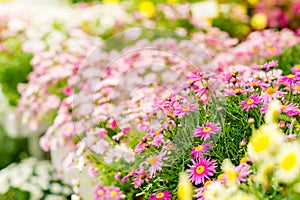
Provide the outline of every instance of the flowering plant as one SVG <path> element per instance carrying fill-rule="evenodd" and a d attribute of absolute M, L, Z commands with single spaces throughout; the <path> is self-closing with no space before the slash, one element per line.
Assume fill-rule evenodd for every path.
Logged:
<path fill-rule="evenodd" d="M 27 199 L 34 200 L 41 199 L 45 199 L 49 200 L 54 199 L 66 199 L 71 196 L 72 192 L 71 187 L 65 184 L 60 181 L 54 168 L 48 161 L 39 161 L 33 158 L 27 158 L 18 164 L 14 163 L 5 168 L 0 171 L 0 181 L 1 185 L 0 190 L 0 198 Z"/>

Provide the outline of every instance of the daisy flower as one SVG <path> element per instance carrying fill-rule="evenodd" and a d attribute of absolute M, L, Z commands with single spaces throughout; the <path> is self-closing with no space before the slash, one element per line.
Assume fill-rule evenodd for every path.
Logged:
<path fill-rule="evenodd" d="M 247 112 L 252 108 L 257 108 L 259 103 L 260 105 L 262 102 L 261 96 L 260 98 L 258 95 L 259 94 L 252 94 L 247 100 L 243 101 L 240 103 L 243 108 L 243 110 L 246 110 Z"/>
<path fill-rule="evenodd" d="M 263 160 L 265 159 L 276 152 L 280 147 L 282 145 L 282 141 L 284 141 L 284 139 L 283 135 L 278 128 L 277 124 L 267 124 L 262 126 L 251 136 L 250 141 L 248 145 L 248 153 L 250 157 L 251 158 L 255 160 Z"/>
<path fill-rule="evenodd" d="M 235 168 L 235 170 L 237 173 L 237 181 L 239 185 L 242 182 L 246 182 L 246 178 L 244 177 L 246 177 L 253 172 L 252 171 L 251 169 L 250 171 L 250 165 L 248 165 L 247 163 L 243 163 L 241 164 Z"/>
<path fill-rule="evenodd" d="M 163 192 L 159 190 L 158 189 L 157 193 L 153 194 L 151 194 L 149 200 L 170 200 L 172 197 L 171 193 L 169 191 L 165 191 Z"/>
<path fill-rule="evenodd" d="M 157 154 L 159 155 L 149 157 L 147 160 L 147 164 L 149 165 L 150 178 L 152 178 L 156 175 L 157 171 L 161 171 L 162 169 L 162 162 L 164 157 L 164 153 L 160 152 L 162 153 Z"/>
<path fill-rule="evenodd" d="M 190 156 L 194 156 L 194 158 L 199 158 L 203 156 L 203 153 L 209 152 L 210 150 L 211 145 L 209 144 L 200 144 L 197 146 L 192 148 L 192 152 L 188 155 Z"/>
<path fill-rule="evenodd" d="M 123 196 L 121 191 L 120 188 L 112 186 L 108 188 L 107 193 L 107 198 L 110 200 L 118 200 L 122 199 Z"/>
<path fill-rule="evenodd" d="M 101 184 L 96 186 L 95 185 L 93 193 L 95 198 L 95 200 L 104 200 L 106 197 L 107 193 L 107 189 Z"/>
<path fill-rule="evenodd" d="M 193 186 L 190 180 L 189 179 L 189 175 L 185 172 L 180 172 L 179 177 L 179 181 L 178 185 L 177 194 L 178 200 L 181 200 L 192 199 L 193 193 Z"/>
<path fill-rule="evenodd" d="M 175 107 L 174 114 L 179 117 L 180 117 L 184 116 L 190 113 L 191 112 L 198 110 L 199 108 L 197 104 L 184 103 L 183 105 L 178 105 Z"/>
<path fill-rule="evenodd" d="M 203 158 L 201 159 L 195 159 L 197 160 L 192 159 L 192 161 L 193 165 L 187 165 L 191 168 L 190 169 L 186 171 L 190 173 L 190 178 L 193 183 L 197 185 L 201 184 L 200 183 L 204 184 L 207 179 L 211 179 L 209 177 L 214 175 L 216 166 L 216 162 L 213 160 Z"/>
<path fill-rule="evenodd" d="M 207 122 L 205 125 L 199 126 L 194 130 L 194 137 L 200 137 L 204 140 L 208 139 L 208 137 L 209 139 L 211 134 L 216 134 L 217 132 L 217 131 L 221 130 L 221 128 L 219 124 L 214 124 L 210 122 Z"/>
<path fill-rule="evenodd" d="M 280 181 L 285 183 L 289 183 L 293 181 L 299 177 L 300 171 L 300 146 L 298 142 L 294 142 L 292 143 L 287 143 L 283 145 L 277 157 L 277 161 L 278 165 L 277 169 L 275 171 L 275 175 Z"/>
<path fill-rule="evenodd" d="M 297 76 L 293 74 L 288 74 L 290 75 L 280 77 L 280 80 L 279 78 L 278 83 L 285 84 L 285 85 L 294 83 L 295 81 L 299 80 L 299 76 L 298 78 Z"/>

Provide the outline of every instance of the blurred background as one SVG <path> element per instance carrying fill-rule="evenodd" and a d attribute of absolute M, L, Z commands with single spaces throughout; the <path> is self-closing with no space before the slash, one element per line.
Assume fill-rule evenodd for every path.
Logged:
<path fill-rule="evenodd" d="M 105 0 L 101 1 L 91 0 L 0 0 L 0 106 L 0 169 L 4 169 L 12 163 L 24 161 L 23 165 L 39 165 L 39 160 L 50 160 L 50 154 L 42 151 L 39 146 L 39 139 L 53 119 L 53 115 L 48 115 L 44 125 L 34 129 L 35 123 L 31 123 L 29 129 L 21 122 L 15 110 L 20 98 L 19 87 L 28 81 L 28 77 L 34 66 L 33 56 L 66 38 L 70 30 L 74 28 L 82 30 L 87 34 L 100 39 L 106 39 L 117 33 L 121 32 L 130 27 L 162 27 L 172 29 L 187 35 L 206 27 L 216 27 L 228 33 L 232 37 L 242 41 L 253 31 L 274 28 L 278 30 L 288 28 L 300 35 L 300 0 L 207 0 L 203 1 L 159 0 L 148 1 L 132 0 Z M 55 192 L 55 186 L 51 190 L 46 187 L 42 190 L 44 194 L 37 199 L 48 198 L 46 194 L 57 195 L 54 199 L 61 195 L 66 197 L 71 194 L 70 188 L 62 183 L 53 175 L 51 183 L 59 184 L 59 192 Z M 7 192 L 0 199 L 27 199 L 32 190 L 24 191 L 12 187 L 11 189 L 1 188 L 0 189 Z M 299 62 L 292 59 L 298 56 L 299 48 L 297 44 L 296 46 L 283 52 L 291 56 L 277 55 L 280 62 L 284 62 L 291 66 Z M 25 160 L 32 156 L 37 160 Z M 49 166 L 49 171 L 54 172 Z M 41 162 L 41 166 L 47 165 Z M 3 172 L 0 179 L 4 177 Z M 14 170 L 13 166 L 9 169 Z"/>

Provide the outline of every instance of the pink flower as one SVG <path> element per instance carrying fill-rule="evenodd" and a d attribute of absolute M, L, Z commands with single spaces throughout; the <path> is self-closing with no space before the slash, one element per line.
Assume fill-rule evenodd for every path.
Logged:
<path fill-rule="evenodd" d="M 73 92 L 73 88 L 70 86 L 66 86 L 68 87 L 64 88 L 63 92 L 65 96 L 70 96 Z"/>
<path fill-rule="evenodd" d="M 149 166 L 150 178 L 156 177 L 155 176 L 157 172 L 158 171 L 162 171 L 162 162 L 165 155 L 164 153 L 160 153 L 156 156 L 152 156 L 147 159 L 147 163 Z"/>
<path fill-rule="evenodd" d="M 175 107 L 174 114 L 178 116 L 179 117 L 181 117 L 190 113 L 191 112 L 195 111 L 199 109 L 198 105 L 196 104 L 194 104 L 186 103 L 182 105 L 178 105 Z"/>
<path fill-rule="evenodd" d="M 140 166 L 138 170 L 135 170 L 134 174 L 132 175 L 135 177 L 133 183 L 132 183 L 135 189 L 139 188 L 142 184 L 150 178 L 148 172 L 146 172 L 143 166 Z"/>
<path fill-rule="evenodd" d="M 239 185 L 242 182 L 246 182 L 246 178 L 245 177 L 252 173 L 252 170 L 250 170 L 250 165 L 248 165 L 247 163 L 243 163 L 241 164 L 235 168 L 235 170 L 237 173 L 237 181 Z"/>
<path fill-rule="evenodd" d="M 169 191 L 165 191 L 163 192 L 159 190 L 158 189 L 157 193 L 153 194 L 151 194 L 149 199 L 147 200 L 170 200 L 172 197 L 171 193 Z"/>
<path fill-rule="evenodd" d="M 108 188 L 107 193 L 107 199 L 112 200 L 121 200 L 123 195 L 122 194 L 121 190 L 120 189 L 120 188 L 112 186 Z"/>
<path fill-rule="evenodd" d="M 280 77 L 280 80 L 279 78 L 278 83 L 284 84 L 286 85 L 294 83 L 294 82 L 299 80 L 299 76 L 292 74 L 288 74 L 290 75 Z"/>
<path fill-rule="evenodd" d="M 190 169 L 186 171 L 190 173 L 190 179 L 193 183 L 197 185 L 201 183 L 204 184 L 207 179 L 211 179 L 209 177 L 214 175 L 216 166 L 216 163 L 213 159 L 211 162 L 210 158 L 206 159 L 204 158 L 200 158 L 202 159 L 195 159 L 197 160 L 192 159 L 192 161 L 193 165 L 187 165 L 191 168 Z"/>
<path fill-rule="evenodd" d="M 243 110 L 246 110 L 248 112 L 251 108 L 255 108 L 259 107 L 257 105 L 262 103 L 262 101 L 261 97 L 258 96 L 258 94 L 252 94 L 247 100 L 243 101 L 239 104 L 241 104 L 242 107 L 243 105 Z"/>
<path fill-rule="evenodd" d="M 208 139 L 208 137 L 209 139 L 211 134 L 216 134 L 217 131 L 221 130 L 221 128 L 219 124 L 214 124 L 210 122 L 207 122 L 205 125 L 199 126 L 194 130 L 194 137 L 200 137 L 204 140 Z"/>
<path fill-rule="evenodd" d="M 195 160 L 197 158 L 203 157 L 203 153 L 209 152 L 210 150 L 211 145 L 209 144 L 200 144 L 197 146 L 192 148 L 192 152 L 188 155 L 190 156 L 194 156 Z"/>
<path fill-rule="evenodd" d="M 95 200 L 104 200 L 106 197 L 107 193 L 107 189 L 101 184 L 96 186 L 95 185 L 93 193 L 95 198 Z"/>
<path fill-rule="evenodd" d="M 150 145 L 159 147 L 164 142 L 164 138 L 163 134 L 158 134 L 160 135 L 156 135 L 154 138 L 154 139 L 150 144 Z"/>

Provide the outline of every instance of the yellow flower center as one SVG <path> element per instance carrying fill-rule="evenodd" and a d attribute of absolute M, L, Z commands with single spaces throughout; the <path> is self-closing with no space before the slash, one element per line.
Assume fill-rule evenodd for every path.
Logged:
<path fill-rule="evenodd" d="M 269 50 L 271 53 L 274 53 L 276 49 L 274 48 L 276 47 L 270 47 Z"/>
<path fill-rule="evenodd" d="M 105 193 L 104 192 L 102 189 L 99 189 L 97 192 L 98 195 L 101 196 Z"/>
<path fill-rule="evenodd" d="M 299 63 L 296 67 L 299 71 L 300 69 L 300 65 Z"/>
<path fill-rule="evenodd" d="M 227 173 L 227 178 L 229 182 L 234 182 L 237 176 L 237 172 L 233 171 L 235 170 L 230 169 L 228 171 L 227 169 L 226 175 Z"/>
<path fill-rule="evenodd" d="M 156 197 L 157 198 L 159 199 L 164 197 L 165 196 L 163 192 L 161 192 L 157 194 Z"/>
<path fill-rule="evenodd" d="M 217 180 L 219 181 L 223 178 L 225 174 L 223 173 L 219 175 L 218 174 Z"/>
<path fill-rule="evenodd" d="M 239 88 L 237 88 L 233 91 L 236 93 L 239 93 L 243 91 Z"/>
<path fill-rule="evenodd" d="M 250 99 L 247 101 L 247 105 L 250 105 L 254 103 L 254 99 Z"/>
<path fill-rule="evenodd" d="M 190 106 L 185 106 L 185 108 L 184 106 L 182 110 L 186 112 L 189 111 L 190 111 Z"/>
<path fill-rule="evenodd" d="M 281 167 L 285 170 L 290 170 L 295 166 L 296 162 L 296 155 L 293 153 L 291 153 L 286 156 L 284 158 L 280 164 Z"/>
<path fill-rule="evenodd" d="M 268 135 L 264 134 L 258 134 L 260 135 L 255 135 L 250 142 L 256 152 L 261 152 L 265 150 L 269 147 L 270 139 Z"/>
<path fill-rule="evenodd" d="M 286 110 L 286 106 L 285 105 L 281 105 L 281 110 Z"/>
<path fill-rule="evenodd" d="M 295 87 L 296 91 L 300 91 L 300 85 L 298 85 Z"/>
<path fill-rule="evenodd" d="M 203 146 L 202 145 L 198 145 L 195 149 L 196 152 L 198 152 L 202 150 L 203 148 Z"/>
<path fill-rule="evenodd" d="M 200 175 L 203 174 L 203 173 L 205 170 L 204 166 L 198 166 L 196 169 L 196 173 Z"/>
<path fill-rule="evenodd" d="M 204 127 L 203 132 L 206 133 L 210 132 L 212 129 L 209 127 Z"/>
<path fill-rule="evenodd" d="M 204 187 L 205 187 L 212 183 L 213 182 L 209 180 L 205 182 Z"/>
<path fill-rule="evenodd" d="M 271 88 L 268 88 L 265 92 L 266 94 L 271 95 L 275 93 L 276 93 L 276 89 L 269 87 Z"/>
<path fill-rule="evenodd" d="M 111 197 L 116 197 L 118 195 L 117 191 L 112 191 L 111 193 Z"/>
<path fill-rule="evenodd" d="M 240 161 L 241 165 L 242 163 L 246 163 L 248 160 L 248 158 L 247 157 L 243 157 Z"/>
<path fill-rule="evenodd" d="M 256 47 L 253 47 L 253 53 L 257 53 L 259 51 L 259 47 L 258 46 L 254 46 Z"/>
<path fill-rule="evenodd" d="M 148 163 L 152 164 L 150 165 L 155 165 L 156 161 L 157 161 L 157 157 L 156 156 L 152 156 L 154 157 L 151 157 L 147 159 Z"/>
<path fill-rule="evenodd" d="M 155 12 L 155 8 L 154 4 L 150 1 L 144 1 L 140 3 L 139 6 L 139 10 L 145 17 L 150 18 L 154 16 Z"/>
<path fill-rule="evenodd" d="M 295 77 L 295 75 L 291 74 L 290 74 L 286 77 L 290 79 L 296 78 Z"/>

